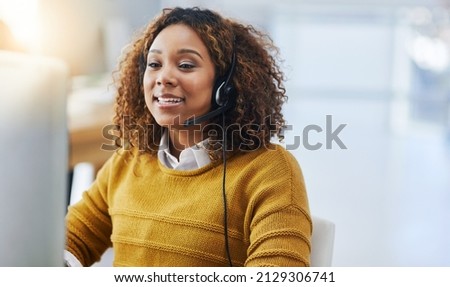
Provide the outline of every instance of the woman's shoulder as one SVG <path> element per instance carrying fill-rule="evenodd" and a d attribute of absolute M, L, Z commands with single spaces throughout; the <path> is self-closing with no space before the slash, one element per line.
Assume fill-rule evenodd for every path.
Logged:
<path fill-rule="evenodd" d="M 249 151 L 243 151 L 239 153 L 239 156 L 244 157 L 252 158 L 260 160 L 269 159 L 276 160 L 280 160 L 282 161 L 287 159 L 296 161 L 292 153 L 280 144 L 274 143 L 269 143 L 255 150 Z"/>
<path fill-rule="evenodd" d="M 282 145 L 274 143 L 270 143 L 254 151 L 244 151 L 237 154 L 236 159 L 241 164 L 247 166 L 251 166 L 260 168 L 263 170 L 268 167 L 278 170 L 283 171 L 300 170 L 300 166 L 297 160 L 291 152 L 287 150 Z"/>
<path fill-rule="evenodd" d="M 272 144 L 252 152 L 241 153 L 233 167 L 233 175 L 246 182 L 247 186 L 248 196 L 257 200 L 270 197 L 277 198 L 276 201 L 282 203 L 286 206 L 293 203 L 303 209 L 307 204 L 307 199 L 305 183 L 302 171 L 298 162 L 291 152 L 279 144 Z"/>

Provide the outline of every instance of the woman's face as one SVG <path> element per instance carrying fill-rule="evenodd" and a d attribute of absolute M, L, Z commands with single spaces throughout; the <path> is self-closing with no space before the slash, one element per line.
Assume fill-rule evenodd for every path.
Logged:
<path fill-rule="evenodd" d="M 145 99 L 146 104 L 158 124 L 167 127 L 179 127 L 189 118 L 202 115 L 208 112 L 211 106 L 211 97 L 215 76 L 215 67 L 203 42 L 194 30 L 184 24 L 175 24 L 167 27 L 158 34 L 151 46 L 147 58 L 147 65 L 143 79 Z"/>

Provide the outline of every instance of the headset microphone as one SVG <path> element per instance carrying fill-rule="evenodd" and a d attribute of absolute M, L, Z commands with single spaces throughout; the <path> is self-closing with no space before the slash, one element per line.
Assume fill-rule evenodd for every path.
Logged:
<path fill-rule="evenodd" d="M 187 127 L 200 124 L 201 123 L 213 118 L 221 114 L 226 111 L 226 107 L 220 107 L 211 111 L 204 115 L 187 120 L 184 122 L 184 126 Z"/>

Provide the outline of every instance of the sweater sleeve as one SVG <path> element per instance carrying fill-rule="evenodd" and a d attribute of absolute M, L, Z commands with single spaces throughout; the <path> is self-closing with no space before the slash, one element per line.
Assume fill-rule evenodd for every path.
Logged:
<path fill-rule="evenodd" d="M 107 194 L 110 175 L 110 171 L 114 156 L 106 162 L 104 166 L 100 169 L 94 182 L 88 190 L 84 192 L 80 201 L 68 208 L 68 212 L 66 216 L 66 250 L 75 256 L 83 266 L 90 266 L 94 263 L 100 260 L 101 256 L 111 244 L 110 236 L 112 229 L 111 219 L 108 213 L 108 209 Z"/>
<path fill-rule="evenodd" d="M 265 160 L 267 164 L 261 168 L 254 180 L 252 196 L 247 213 L 251 215 L 248 223 L 249 237 L 249 245 L 245 266 L 310 266 L 312 223 L 304 181 L 300 167 L 294 157 L 288 152 L 276 153 L 275 158 Z"/>

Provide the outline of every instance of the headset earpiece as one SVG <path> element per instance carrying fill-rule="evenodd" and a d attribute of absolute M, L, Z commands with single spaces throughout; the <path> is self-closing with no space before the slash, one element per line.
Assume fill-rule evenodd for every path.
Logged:
<path fill-rule="evenodd" d="M 221 106 L 222 106 L 226 103 L 227 99 L 226 100 L 224 96 L 225 92 L 226 91 L 222 92 L 223 87 L 225 84 L 225 82 L 222 82 L 218 87 L 216 91 L 215 97 L 214 97 L 216 105 Z"/>
<path fill-rule="evenodd" d="M 234 50 L 233 51 L 232 58 L 229 70 L 228 71 L 226 76 L 219 78 L 216 84 L 216 91 L 214 99 L 216 105 L 221 107 L 227 105 L 230 101 L 231 100 L 232 102 L 232 97 L 236 95 L 234 95 L 235 90 L 232 81 L 233 74 L 234 74 L 236 58 Z"/>
<path fill-rule="evenodd" d="M 221 107 L 227 105 L 228 101 L 234 96 L 234 90 L 235 90 L 233 86 L 229 84 L 227 86 L 225 82 L 222 82 L 217 89 L 215 97 L 215 103 L 219 106 Z"/>

